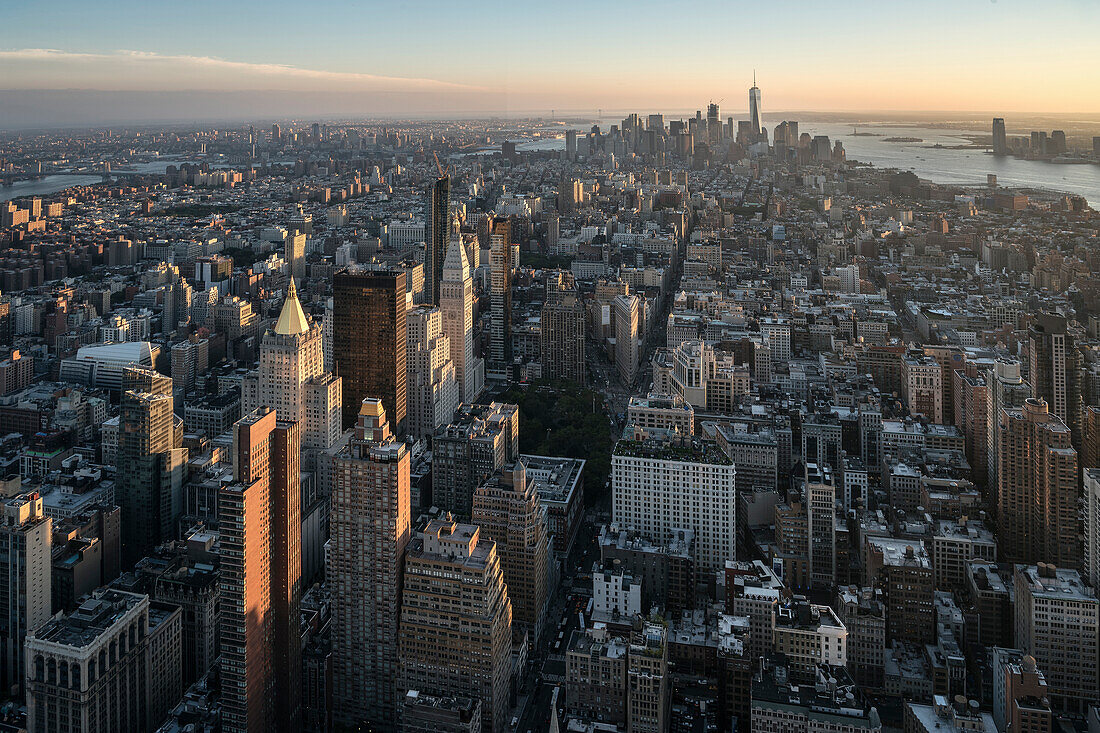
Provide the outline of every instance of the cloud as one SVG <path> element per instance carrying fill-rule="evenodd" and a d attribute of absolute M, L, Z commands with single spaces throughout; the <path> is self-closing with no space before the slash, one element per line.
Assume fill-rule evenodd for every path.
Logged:
<path fill-rule="evenodd" d="M 216 90 L 225 91 L 262 89 L 296 91 L 403 92 L 458 92 L 485 91 L 480 87 L 424 78 L 407 78 L 362 73 L 311 69 L 282 64 L 241 62 L 208 56 L 172 55 L 136 50 L 122 50 L 100 53 L 91 53 L 42 48 L 0 50 L 0 77 L 5 78 L 4 87 L 23 89 L 83 89 L 149 91 L 154 90 Z"/>

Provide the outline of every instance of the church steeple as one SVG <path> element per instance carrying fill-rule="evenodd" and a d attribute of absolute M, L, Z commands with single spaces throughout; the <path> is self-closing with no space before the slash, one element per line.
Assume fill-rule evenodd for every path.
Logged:
<path fill-rule="evenodd" d="M 274 331 L 278 335 L 295 335 L 307 333 L 309 329 L 309 322 L 298 298 L 294 279 L 291 276 L 286 298 Z"/>

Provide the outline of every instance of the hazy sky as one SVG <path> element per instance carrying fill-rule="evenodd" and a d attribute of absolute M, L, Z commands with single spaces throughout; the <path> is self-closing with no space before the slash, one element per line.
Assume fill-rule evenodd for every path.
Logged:
<path fill-rule="evenodd" d="M 89 2 L 85 0 L 51 0 L 47 2 L 5 3 L 0 31 L 0 88 L 15 90 L 65 90 L 249 92 L 310 92 L 319 105 L 344 92 L 366 107 L 385 107 L 390 111 L 593 111 L 597 108 L 678 111 L 698 108 L 710 99 L 722 99 L 723 114 L 742 114 L 755 66 L 766 110 L 953 110 L 1011 112 L 1100 112 L 1100 0 L 958 0 L 814 2 L 686 2 L 641 0 L 563 4 L 539 2 L 409 2 L 181 0 Z M 232 108 L 234 95 L 222 95 L 223 103 Z M 23 103 L 27 93 L 8 95 Z"/>

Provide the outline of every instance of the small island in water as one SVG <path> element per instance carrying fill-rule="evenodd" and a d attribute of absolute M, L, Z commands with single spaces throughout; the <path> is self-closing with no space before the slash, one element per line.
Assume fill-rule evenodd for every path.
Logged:
<path fill-rule="evenodd" d="M 911 137 L 889 137 L 882 140 L 885 142 L 912 143 L 918 143 L 923 142 L 923 138 Z"/>

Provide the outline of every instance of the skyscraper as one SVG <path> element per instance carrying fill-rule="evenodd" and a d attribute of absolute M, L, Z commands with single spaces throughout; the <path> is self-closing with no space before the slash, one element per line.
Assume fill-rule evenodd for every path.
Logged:
<path fill-rule="evenodd" d="M 642 302 L 638 296 L 630 295 L 621 295 L 616 297 L 613 303 L 614 330 L 616 339 L 615 348 L 615 363 L 620 381 L 624 386 L 631 386 L 636 378 L 641 354 Z"/>
<path fill-rule="evenodd" d="M 462 516 L 470 516 L 473 494 L 476 488 L 497 470 L 517 460 L 519 455 L 519 410 L 516 404 L 492 403 L 491 405 L 463 404 L 457 411 L 451 423 L 441 429 L 433 436 L 432 499 L 435 506 Z"/>
<path fill-rule="evenodd" d="M 298 299 L 295 284 L 292 278 L 278 321 L 273 328 L 266 331 L 261 341 L 259 368 L 242 380 L 242 410 L 245 415 L 264 406 L 275 409 L 279 420 L 300 422 L 302 435 L 303 468 L 313 470 L 317 453 L 328 449 L 338 441 L 341 431 L 342 379 L 324 371 L 323 330 L 321 324 L 309 320 Z"/>
<path fill-rule="evenodd" d="M 51 615 L 51 519 L 45 516 L 42 497 L 36 492 L 30 492 L 6 499 L 3 504 L 0 520 L 0 571 L 2 575 L 4 591 L 0 596 L 0 683 L 5 692 L 21 685 L 24 677 L 24 643 L 26 635 L 48 621 Z"/>
<path fill-rule="evenodd" d="M 537 643 L 545 625 L 548 596 L 548 532 L 538 492 L 533 481 L 528 483 L 526 468 L 521 460 L 506 467 L 479 487 L 473 497 L 472 522 L 480 527 L 483 537 L 496 543 L 513 612 L 513 623 L 527 628 L 532 643 Z"/>
<path fill-rule="evenodd" d="M 491 320 L 489 359 L 491 372 L 500 379 L 507 375 L 511 362 L 511 291 L 512 269 L 511 244 L 511 224 L 508 220 L 499 219 L 492 222 L 490 237 L 491 274 L 490 301 L 492 313 Z"/>
<path fill-rule="evenodd" d="M 993 148 L 993 154 L 996 156 L 1003 156 L 1007 154 L 1007 146 L 1005 122 L 1003 118 L 993 118 L 992 128 Z"/>
<path fill-rule="evenodd" d="M 295 230 L 290 232 L 286 235 L 284 247 L 285 251 L 284 256 L 291 278 L 299 280 L 304 280 L 306 273 L 305 248 L 306 244 L 306 234 Z"/>
<path fill-rule="evenodd" d="M 449 230 L 450 224 L 449 210 L 450 178 L 448 174 L 444 173 L 435 180 L 430 190 L 427 211 L 427 227 L 425 233 L 426 247 L 424 261 L 425 294 L 427 303 L 439 305 L 441 296 L 441 286 L 446 253 L 450 236 Z"/>
<path fill-rule="evenodd" d="M 567 379 L 584 386 L 586 373 L 585 354 L 585 336 L 586 310 L 574 291 L 565 291 L 551 303 L 549 296 L 542 310 L 540 338 L 541 346 L 542 376 L 549 379 Z"/>
<path fill-rule="evenodd" d="M 761 97 L 761 90 L 757 87 L 754 72 L 754 78 L 753 85 L 749 91 L 749 107 L 750 125 L 752 129 L 752 134 L 754 139 L 761 134 L 762 126 Z"/>
<path fill-rule="evenodd" d="M 418 439 L 431 436 L 439 426 L 449 423 L 453 417 L 460 400 L 454 365 L 451 356 L 451 348 L 448 337 L 443 333 L 440 308 L 433 306 L 419 306 L 409 311 L 407 322 L 407 433 Z"/>
<path fill-rule="evenodd" d="M 350 725 L 365 721 L 382 729 L 393 729 L 396 720 L 398 656 L 398 615 L 400 610 L 405 548 L 410 536 L 410 458 L 404 443 L 393 440 L 382 403 L 377 399 L 369 398 L 362 402 L 354 437 L 347 448 L 334 459 L 332 504 L 330 517 L 331 547 L 327 576 L 332 593 L 333 703 L 336 720 Z"/>
<path fill-rule="evenodd" d="M 391 416 L 394 435 L 403 436 L 406 411 L 406 318 L 405 273 L 399 270 L 356 268 L 346 268 L 334 274 L 334 344 L 333 353 L 337 374 L 343 379 L 343 424 L 345 428 L 355 425 L 363 399 L 370 397 L 381 398 L 387 416 Z"/>
<path fill-rule="evenodd" d="M 507 729 L 511 675 L 511 639 L 512 609 L 495 542 L 482 538 L 476 525 L 456 523 L 448 514 L 430 521 L 407 548 L 401 608 L 400 640 L 400 690 L 417 690 L 435 696 L 465 695 L 481 699 L 483 733 L 504 733 Z"/>
<path fill-rule="evenodd" d="M 484 362 L 474 352 L 473 325 L 473 284 L 465 248 L 460 238 L 452 237 L 444 263 L 440 302 L 443 320 L 443 330 L 450 342 L 451 356 L 455 370 L 455 379 L 459 386 L 461 402 L 473 402 L 484 387 Z"/>
<path fill-rule="evenodd" d="M 182 511 L 183 503 L 182 494 L 187 462 L 187 449 L 182 447 L 182 423 L 173 414 L 172 379 L 149 369 L 131 368 L 123 372 L 117 457 L 116 495 L 122 510 L 122 541 L 125 562 L 132 563 L 145 556 L 155 545 L 176 537 L 176 522 Z"/>
<path fill-rule="evenodd" d="M 1032 387 L 1032 396 L 1045 400 L 1051 413 L 1060 418 L 1071 430 L 1074 447 L 1080 450 L 1082 446 L 1083 427 L 1082 356 L 1076 344 L 1075 335 L 1069 328 L 1065 317 L 1058 314 L 1040 313 L 1029 329 L 1030 378 Z"/>
<path fill-rule="evenodd" d="M 999 418 L 997 506 L 1000 544 L 1006 561 L 1021 563 L 1052 562 L 1062 567 L 1079 568 L 1082 560 L 1082 530 L 1079 514 L 1078 470 L 1077 453 L 1072 447 L 1069 429 L 1057 416 L 1049 412 L 1047 403 L 1041 399 L 1028 398 L 1022 408 L 1002 408 Z"/>
<path fill-rule="evenodd" d="M 276 410 L 264 407 L 239 420 L 233 428 L 233 483 L 221 485 L 218 494 L 221 541 L 221 697 L 223 730 L 244 733 L 259 730 L 296 731 L 300 729 L 300 643 L 299 618 L 301 554 L 300 423 L 277 420 Z"/>

